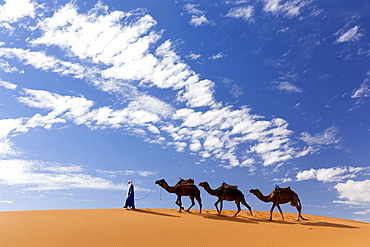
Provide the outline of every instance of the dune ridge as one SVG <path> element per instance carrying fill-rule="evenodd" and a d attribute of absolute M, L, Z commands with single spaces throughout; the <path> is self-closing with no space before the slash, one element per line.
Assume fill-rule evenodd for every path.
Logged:
<path fill-rule="evenodd" d="M 134 210 L 118 209 L 84 209 L 80 210 L 51 210 L 0 212 L 0 246 L 15 247 L 28 246 L 120 246 L 249 246 L 337 246 L 370 246 L 370 223 L 327 217 L 311 215 L 303 215 L 309 220 L 305 221 L 296 221 L 296 214 L 290 213 L 285 213 L 285 220 L 281 221 L 279 213 L 274 213 L 274 221 L 268 222 L 269 212 L 255 211 L 253 216 L 249 216 L 249 212 L 243 210 L 236 218 L 232 217 L 235 211 L 225 209 L 220 217 L 215 210 L 203 210 L 201 215 L 196 208 L 190 212 L 179 213 L 177 209 L 138 209 Z"/>

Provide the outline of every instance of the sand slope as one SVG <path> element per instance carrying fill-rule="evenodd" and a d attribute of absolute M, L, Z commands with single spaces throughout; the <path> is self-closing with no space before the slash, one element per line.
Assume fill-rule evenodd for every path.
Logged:
<path fill-rule="evenodd" d="M 370 246 L 370 224 L 366 223 L 334 218 L 306 215 L 308 221 L 296 222 L 296 214 L 285 214 L 285 221 L 280 220 L 280 216 L 276 213 L 272 222 L 267 221 L 269 212 L 254 211 L 254 216 L 249 216 L 246 211 L 241 211 L 237 218 L 232 217 L 235 211 L 223 211 L 223 216 L 218 216 L 214 210 L 204 210 L 201 215 L 196 208 L 190 213 L 180 213 L 175 209 L 139 209 L 135 210 L 115 209 L 95 209 L 93 210 L 60 210 L 40 211 L 0 212 L 0 246 L 14 246 L 18 247 L 27 246 L 127 246 L 238 246 L 316 246 L 347 246 Z"/>

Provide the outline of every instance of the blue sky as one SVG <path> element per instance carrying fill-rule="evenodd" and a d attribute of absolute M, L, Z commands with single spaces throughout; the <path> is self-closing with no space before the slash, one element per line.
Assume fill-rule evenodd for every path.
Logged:
<path fill-rule="evenodd" d="M 0 210 L 72 209 L 77 208 L 117 208 L 123 205 L 128 180 L 134 180 L 138 200 L 152 191 L 155 180 L 165 178 L 171 186 L 180 178 L 194 178 L 196 182 L 208 181 L 213 188 L 224 182 L 239 185 L 253 210 L 269 210 L 272 205 L 263 203 L 247 192 L 252 188 L 258 188 L 266 195 L 277 185 L 291 187 L 300 195 L 304 214 L 326 215 L 370 222 L 370 136 L 369 101 L 370 91 L 369 2 L 365 1 L 264 0 L 218 1 L 158 1 L 152 0 L 118 1 L 55 1 L 7 0 L 0 3 Z M 156 188 L 146 199 L 136 201 L 138 207 L 155 208 L 174 208 L 175 196 Z M 216 200 L 201 189 L 204 208 L 212 208 Z M 283 212 L 295 212 L 295 208 L 285 205 Z M 226 203 L 226 209 L 235 209 L 234 203 Z M 190 203 L 185 197 L 184 202 L 187 207 Z"/>

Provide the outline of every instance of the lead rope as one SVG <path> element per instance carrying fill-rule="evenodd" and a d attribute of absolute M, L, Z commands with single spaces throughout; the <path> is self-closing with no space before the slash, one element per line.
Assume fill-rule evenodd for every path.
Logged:
<path fill-rule="evenodd" d="M 154 190 L 155 184 L 154 184 L 150 192 L 144 197 L 139 199 L 134 199 L 137 200 L 142 200 L 149 196 L 152 192 Z"/>
<path fill-rule="evenodd" d="M 160 187 L 160 202 L 162 199 L 162 187 Z"/>

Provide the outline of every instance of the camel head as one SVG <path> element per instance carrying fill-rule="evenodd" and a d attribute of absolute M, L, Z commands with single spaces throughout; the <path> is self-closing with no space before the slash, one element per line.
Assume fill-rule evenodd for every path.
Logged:
<path fill-rule="evenodd" d="M 163 184 L 165 181 L 165 179 L 161 179 L 156 181 L 155 180 L 155 184 L 158 184 L 159 186 L 163 186 Z"/>
<path fill-rule="evenodd" d="M 259 189 L 251 189 L 249 192 L 255 195 L 256 195 L 257 192 L 261 192 L 260 191 Z"/>
<path fill-rule="evenodd" d="M 207 182 L 200 182 L 198 185 L 202 187 L 206 186 Z"/>

